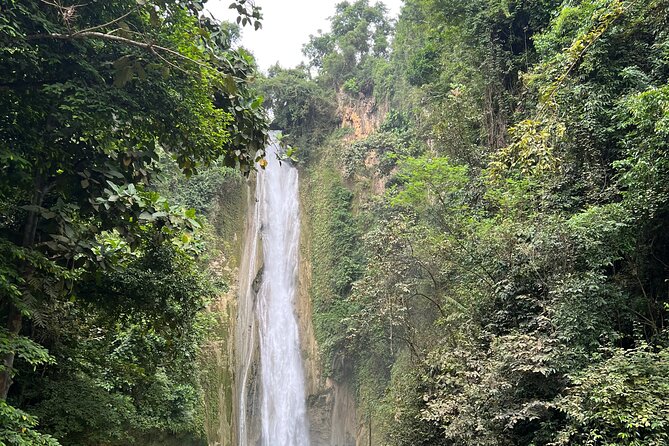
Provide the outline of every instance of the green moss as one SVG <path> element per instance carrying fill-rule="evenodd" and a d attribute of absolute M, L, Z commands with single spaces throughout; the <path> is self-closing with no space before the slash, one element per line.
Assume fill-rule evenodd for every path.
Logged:
<path fill-rule="evenodd" d="M 210 270 L 220 285 L 218 298 L 213 302 L 207 315 L 208 332 L 201 353 L 198 358 L 200 373 L 199 377 L 203 392 L 204 423 L 207 437 L 210 443 L 233 444 L 234 434 L 233 430 L 234 422 L 233 404 L 234 392 L 234 359 L 228 355 L 229 346 L 233 339 L 235 305 L 230 294 L 234 288 L 229 285 L 237 280 L 236 270 L 239 265 L 242 247 L 247 198 L 247 190 L 244 178 L 226 171 L 224 175 L 218 176 L 218 181 L 212 184 L 216 191 L 207 209 L 209 225 L 208 236 Z M 228 427 L 228 432 L 219 432 L 221 424 Z"/>
<path fill-rule="evenodd" d="M 312 298 L 315 335 L 323 354 L 322 358 L 325 370 L 330 373 L 339 371 L 330 369 L 336 355 L 345 349 L 346 337 L 345 320 L 358 310 L 357 305 L 348 299 L 353 282 L 361 275 L 363 259 L 358 238 L 359 230 L 357 220 L 352 210 L 353 193 L 347 188 L 334 160 L 340 147 L 337 137 L 333 137 L 317 151 L 317 155 L 304 173 L 304 190 L 308 191 L 308 196 L 304 193 L 302 201 L 306 215 L 307 225 L 303 230 L 308 231 L 307 237 L 311 242 L 311 257 L 313 278 L 310 293 Z"/>

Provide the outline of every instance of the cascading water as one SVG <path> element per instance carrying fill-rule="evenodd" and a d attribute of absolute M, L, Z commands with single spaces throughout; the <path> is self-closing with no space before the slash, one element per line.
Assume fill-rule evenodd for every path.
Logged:
<path fill-rule="evenodd" d="M 267 151 L 268 164 L 265 170 L 258 172 L 256 183 L 256 200 L 249 234 L 255 241 L 247 240 L 244 263 L 248 263 L 247 278 L 241 277 L 240 289 L 247 294 L 240 297 L 240 318 L 238 322 L 243 329 L 238 344 L 239 359 L 243 362 L 240 372 L 239 425 L 239 442 L 241 446 L 246 446 L 256 438 L 249 431 L 255 411 L 250 407 L 249 390 L 256 331 L 259 336 L 260 360 L 260 439 L 263 446 L 309 446 L 309 433 L 306 410 L 304 376 L 300 352 L 298 327 L 294 305 L 297 287 L 299 224 L 298 174 L 296 168 L 285 162 L 280 163 L 275 157 L 280 149 L 274 140 Z M 261 275 L 257 273 L 258 237 L 261 241 L 263 265 Z M 256 289 L 258 294 L 255 300 L 255 316 L 249 310 L 253 305 L 253 297 Z M 253 286 L 260 276 L 260 288 Z"/>

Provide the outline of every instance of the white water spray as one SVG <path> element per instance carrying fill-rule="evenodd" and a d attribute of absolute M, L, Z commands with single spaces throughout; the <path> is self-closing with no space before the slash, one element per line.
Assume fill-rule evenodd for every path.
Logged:
<path fill-rule="evenodd" d="M 298 326 L 294 305 L 297 287 L 299 236 L 298 170 L 286 162 L 281 163 L 275 158 L 279 150 L 275 141 L 267 150 L 268 165 L 264 171 L 258 172 L 256 187 L 256 202 L 250 236 L 259 235 L 262 241 L 263 271 L 261 284 L 257 294 L 256 311 L 259 333 L 261 396 L 260 400 L 261 442 L 263 446 L 309 446 L 309 434 L 306 410 L 304 376 L 300 351 Z M 249 440 L 248 399 L 249 372 L 253 355 L 252 349 L 255 342 L 252 338 L 241 342 L 247 345 L 243 350 L 241 359 L 248 362 L 241 369 L 240 415 L 239 430 L 240 446 L 246 446 Z M 241 288 L 251 295 L 254 270 L 256 242 L 248 246 L 249 275 Z M 249 328 L 245 336 L 255 336 L 254 321 L 243 321 Z"/>

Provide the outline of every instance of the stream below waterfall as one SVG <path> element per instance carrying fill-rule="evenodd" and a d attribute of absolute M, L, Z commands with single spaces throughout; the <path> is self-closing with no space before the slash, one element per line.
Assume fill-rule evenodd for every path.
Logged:
<path fill-rule="evenodd" d="M 238 433 L 240 446 L 309 446 L 309 432 L 306 409 L 305 381 L 300 350 L 298 325 L 295 310 L 297 283 L 300 229 L 299 216 L 298 170 L 288 162 L 280 162 L 277 158 L 280 148 L 273 134 L 271 145 L 267 149 L 267 168 L 256 173 L 255 202 L 251 200 L 247 233 L 240 272 L 240 291 L 238 311 L 237 356 L 242 365 L 238 369 Z M 259 347 L 259 368 L 255 364 Z"/>

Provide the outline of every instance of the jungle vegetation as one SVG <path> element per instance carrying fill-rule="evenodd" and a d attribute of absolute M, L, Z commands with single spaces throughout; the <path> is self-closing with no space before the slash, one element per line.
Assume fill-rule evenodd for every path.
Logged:
<path fill-rule="evenodd" d="M 196 357 L 211 323 L 203 309 L 225 284 L 206 269 L 211 252 L 203 244 L 213 231 L 207 221 L 204 188 L 211 195 L 227 181 L 249 171 L 263 156 L 269 130 L 261 99 L 250 86 L 256 67 L 250 54 L 230 48 L 239 28 L 201 17 L 202 0 L 138 0 L 71 2 L 39 0 L 4 0 L 0 2 L 0 372 L 0 445 L 56 445 L 205 444 L 202 399 Z M 261 10 L 241 0 L 234 4 L 241 26 L 260 27 Z M 178 189 L 169 187 L 177 176 L 192 178 Z"/>
<path fill-rule="evenodd" d="M 328 33 L 313 36 L 303 49 L 310 66 L 270 72 L 268 94 L 274 103 L 283 103 L 297 84 L 302 91 L 300 107 L 281 109 L 276 118 L 300 142 L 310 194 L 305 204 L 312 233 L 314 321 L 325 367 L 336 380 L 353 384 L 361 412 L 380 445 L 669 445 L 669 281 L 669 3 L 665 0 L 406 0 L 398 20 L 391 24 L 382 5 L 361 1 L 339 3 Z M 384 113 L 383 123 L 364 139 L 355 139 L 344 129 L 334 129 L 322 140 L 302 137 L 329 127 L 324 98 L 334 98 L 333 107 L 362 102 L 375 104 L 375 113 Z"/>
<path fill-rule="evenodd" d="M 238 182 L 263 155 L 269 129 L 259 93 L 274 113 L 274 122 L 298 148 L 303 178 L 303 203 L 311 245 L 313 318 L 325 370 L 334 379 L 354 387 L 360 415 L 379 444 L 484 446 L 541 445 L 669 445 L 669 190 L 669 0 L 405 0 L 399 19 L 390 19 L 384 5 L 363 0 L 338 3 L 329 31 L 312 36 L 303 48 L 308 63 L 294 68 L 274 67 L 258 80 L 252 56 L 232 44 L 239 29 L 202 18 L 200 0 L 126 0 L 79 3 L 42 0 L 0 0 L 0 445 L 62 445 L 204 444 L 202 391 L 196 356 L 212 324 L 203 308 L 226 284 L 206 267 L 215 246 L 211 199 L 230 182 Z M 340 128 L 342 111 L 358 105 L 381 122 L 372 133 L 356 139 L 354 129 Z M 241 26 L 260 27 L 261 12 L 245 0 L 234 2 Z"/>

